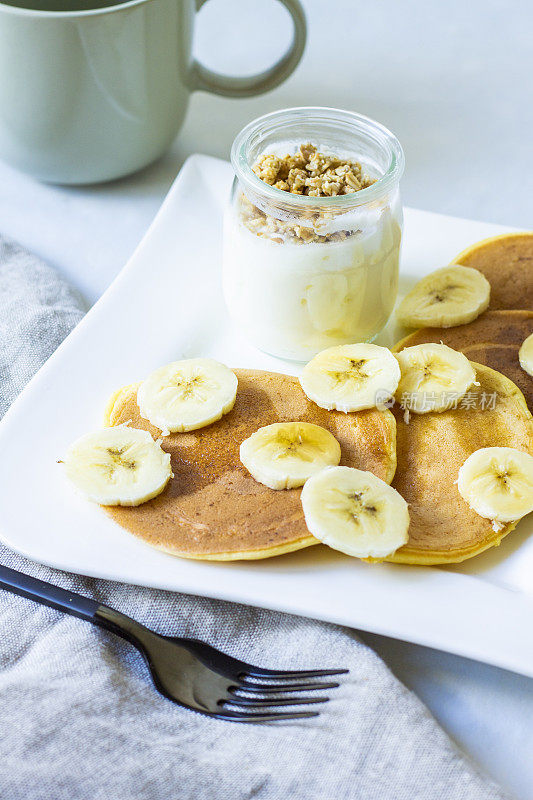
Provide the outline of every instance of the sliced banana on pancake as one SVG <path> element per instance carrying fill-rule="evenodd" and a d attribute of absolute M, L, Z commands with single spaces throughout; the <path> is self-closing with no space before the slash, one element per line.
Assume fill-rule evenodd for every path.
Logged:
<path fill-rule="evenodd" d="M 510 522 L 518 520 L 533 510 L 533 456 L 523 451 L 509 447 L 486 447 L 476 451 L 469 456 L 459 470 L 458 479 L 458 488 L 459 492 L 468 505 L 479 515 L 497 522 Z"/>
<path fill-rule="evenodd" d="M 392 554 L 408 541 L 409 516 L 408 505 L 397 491 L 370 472 L 342 466 L 325 468 L 306 482 L 302 491 L 301 499 L 306 523 L 310 533 L 323 543 L 348 555 L 366 559 L 382 559 Z"/>
<path fill-rule="evenodd" d="M 423 328 L 413 332 L 395 344 L 391 349 L 393 353 L 397 353 L 407 347 L 430 342 L 444 344 L 462 353 L 472 362 L 481 363 L 507 376 L 522 391 L 531 412 L 533 409 L 533 381 L 519 364 L 519 350 L 524 340 L 533 330 L 533 310 L 502 310 L 488 310 L 471 323 L 453 328 Z"/>
<path fill-rule="evenodd" d="M 396 399 L 404 409 L 418 413 L 437 412 L 454 407 L 476 381 L 476 373 L 470 361 L 462 354 L 442 344 L 428 343 L 405 348 L 396 355 L 401 369 L 401 378 L 396 393 Z"/>
<path fill-rule="evenodd" d="M 218 420 L 232 409 L 235 402 L 238 382 L 234 373 L 223 364 L 215 360 L 206 358 L 197 358 L 173 362 L 154 371 L 140 384 L 137 394 L 138 406 L 142 417 L 158 428 L 166 435 L 171 432 L 181 432 L 192 431 L 208 425 Z"/>
<path fill-rule="evenodd" d="M 519 351 L 519 361 L 523 370 L 530 375 L 533 376 L 533 333 L 529 336 L 528 336 L 522 344 Z"/>
<path fill-rule="evenodd" d="M 256 480 L 274 490 L 297 488 L 302 486 L 310 476 L 330 465 L 337 465 L 341 457 L 341 448 L 335 437 L 326 429 L 312 423 L 300 422 L 281 422 L 262 427 L 243 442 L 240 447 L 240 460 Z"/>
<path fill-rule="evenodd" d="M 395 358 L 387 348 L 367 343 L 333 346 L 317 354 L 303 369 L 300 380 L 304 393 L 321 408 L 346 412 L 353 412 L 386 404 L 387 399 L 394 395 L 400 379 L 400 369 Z"/>
<path fill-rule="evenodd" d="M 490 284 L 483 274 L 475 269 L 458 265 L 451 265 L 437 270 L 420 280 L 401 302 L 397 311 L 398 322 L 407 327 L 451 327 L 467 323 L 473 320 L 488 307 L 490 298 Z"/>
<path fill-rule="evenodd" d="M 151 499 L 161 493 L 172 476 L 170 454 L 166 453 L 147 431 L 131 428 L 126 425 L 120 425 L 84 435 L 72 444 L 67 453 L 65 460 L 65 468 L 67 476 L 90 500 L 103 505 L 137 506 Z"/>
<path fill-rule="evenodd" d="M 274 491 L 255 480 L 241 464 L 239 453 L 241 443 L 256 432 L 258 427 L 288 421 L 310 422 L 328 430 L 339 443 L 344 465 L 371 471 L 388 483 L 392 481 L 396 467 L 396 421 L 392 412 L 372 409 L 354 414 L 323 410 L 307 399 L 296 377 L 263 371 L 236 369 L 239 386 L 235 408 L 217 423 L 201 430 L 171 435 L 162 444 L 171 455 L 174 476 L 166 490 L 153 500 L 137 508 L 110 507 L 105 510 L 114 522 L 152 547 L 180 557 L 221 561 L 266 558 L 318 544 L 306 527 L 300 499 L 301 490 Z M 139 384 L 132 384 L 115 393 L 105 412 L 104 425 L 115 426 L 130 421 L 131 426 L 149 431 L 155 439 L 159 431 L 141 417 L 136 398 Z"/>

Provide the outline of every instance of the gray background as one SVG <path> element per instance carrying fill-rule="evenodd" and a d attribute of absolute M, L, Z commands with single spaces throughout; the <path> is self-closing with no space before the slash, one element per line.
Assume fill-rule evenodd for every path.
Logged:
<path fill-rule="evenodd" d="M 226 157 L 234 135 L 250 118 L 284 106 L 312 104 L 346 107 L 377 118 L 393 130 L 405 146 L 407 165 L 403 186 L 405 203 L 424 209 L 527 228 L 532 228 L 533 4 L 530 0 L 379 0 L 363 3 L 350 0 L 304 0 L 310 26 L 307 52 L 295 75 L 277 90 L 263 97 L 237 101 L 197 94 L 192 99 L 185 127 L 167 156 L 137 176 L 106 186 L 70 189 L 40 185 L 0 163 L 0 232 L 18 239 L 67 275 L 91 303 L 101 294 L 126 261 L 149 224 L 185 157 L 195 151 Z M 373 636 L 366 636 L 401 678 L 428 704 L 443 726 L 493 776 L 523 800 L 530 800 L 533 781 L 533 681 L 503 671 L 412 645 Z M 291 35 L 285 11 L 272 0 L 211 0 L 198 17 L 196 53 L 209 67 L 243 74 L 267 66 L 285 47 Z"/>

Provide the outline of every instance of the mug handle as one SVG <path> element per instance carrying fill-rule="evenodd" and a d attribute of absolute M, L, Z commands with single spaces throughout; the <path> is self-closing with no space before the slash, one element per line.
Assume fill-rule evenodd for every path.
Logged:
<path fill-rule="evenodd" d="M 228 76 L 209 70 L 196 60 L 192 63 L 190 75 L 190 87 L 192 91 L 201 90 L 228 97 L 241 98 L 261 94 L 279 85 L 292 73 L 297 66 L 302 56 L 306 41 L 306 26 L 305 13 L 299 0 L 278 0 L 288 9 L 293 21 L 293 36 L 292 41 L 286 53 L 270 68 L 260 73 L 251 76 L 239 77 Z M 200 9 L 208 0 L 196 0 L 196 11 Z"/>

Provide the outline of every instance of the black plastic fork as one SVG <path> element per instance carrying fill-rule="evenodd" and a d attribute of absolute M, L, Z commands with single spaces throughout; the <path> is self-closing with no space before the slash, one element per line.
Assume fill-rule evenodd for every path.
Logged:
<path fill-rule="evenodd" d="M 260 668 L 234 658 L 199 640 L 159 635 L 121 612 L 83 596 L 0 565 L 0 588 L 88 621 L 125 639 L 138 649 L 149 668 L 154 685 L 161 694 L 179 705 L 219 719 L 240 722 L 267 722 L 296 719 L 317 716 L 318 711 L 304 710 L 277 711 L 273 710 L 284 706 L 293 707 L 327 702 L 329 696 L 301 696 L 301 692 L 333 689 L 339 686 L 338 682 L 311 679 L 331 677 L 349 672 L 345 669 L 282 671 Z"/>

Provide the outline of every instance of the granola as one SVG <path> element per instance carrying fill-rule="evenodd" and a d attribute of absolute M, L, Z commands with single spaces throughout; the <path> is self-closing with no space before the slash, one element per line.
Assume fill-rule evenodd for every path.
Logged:
<path fill-rule="evenodd" d="M 262 156 L 253 169 L 256 175 L 266 183 L 284 191 L 294 194 L 318 197 L 337 196 L 356 192 L 373 184 L 375 180 L 364 174 L 360 163 L 320 153 L 312 144 L 308 143 L 301 145 L 296 154 L 279 157 L 271 154 Z"/>
<path fill-rule="evenodd" d="M 295 154 L 279 157 L 273 154 L 263 155 L 252 169 L 256 175 L 266 183 L 280 190 L 293 194 L 311 197 L 330 197 L 355 193 L 373 184 L 376 180 L 365 174 L 360 163 L 318 152 L 316 147 L 309 143 L 301 145 Z M 265 213 L 242 195 L 241 200 L 241 217 L 246 227 L 257 235 L 280 243 L 288 241 L 299 243 L 339 241 L 351 236 L 354 231 L 338 231 L 326 234 L 319 234 L 320 223 L 332 218 L 327 212 L 309 212 L 307 225 L 280 220 Z"/>

